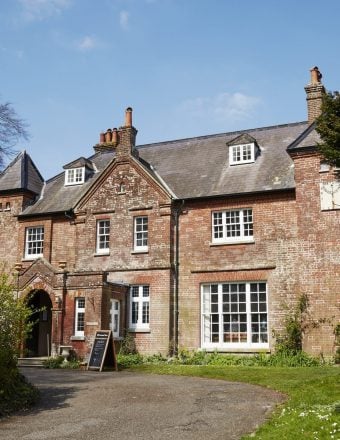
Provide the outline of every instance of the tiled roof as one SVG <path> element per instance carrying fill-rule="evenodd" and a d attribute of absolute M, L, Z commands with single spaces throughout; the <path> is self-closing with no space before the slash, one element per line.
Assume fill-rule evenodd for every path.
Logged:
<path fill-rule="evenodd" d="M 4 191 L 27 190 L 37 194 L 40 194 L 44 181 L 41 175 L 29 155 L 23 150 L 0 174 L 0 191 Z"/>
<path fill-rule="evenodd" d="M 99 153 L 88 159 L 95 165 L 97 172 L 93 174 L 91 174 L 85 183 L 81 185 L 75 185 L 65 186 L 65 181 L 64 172 L 47 181 L 45 187 L 39 200 L 33 205 L 28 207 L 23 211 L 22 215 L 33 215 L 47 213 L 64 212 L 72 209 L 98 178 L 101 174 L 101 173 L 111 161 L 114 156 L 114 152 L 107 152 L 103 153 Z"/>
<path fill-rule="evenodd" d="M 139 150 L 140 156 L 150 163 L 175 194 L 179 198 L 188 198 L 205 197 L 288 189 L 295 188 L 293 162 L 287 153 L 286 149 L 309 125 L 305 122 L 254 129 L 244 131 L 192 138 L 141 146 Z M 227 143 L 243 134 L 248 134 L 255 139 L 260 149 L 260 154 L 253 163 L 230 166 Z"/>
<path fill-rule="evenodd" d="M 296 139 L 309 143 L 314 141 L 307 122 L 295 123 L 247 130 L 171 141 L 138 146 L 141 165 L 158 181 L 160 185 L 167 186 L 176 198 L 187 198 L 207 197 L 291 189 L 295 188 L 293 163 L 287 151 L 287 147 L 293 146 Z M 33 215 L 66 211 L 73 209 L 113 159 L 115 155 L 115 151 L 99 152 L 87 160 L 94 165 L 95 173 L 82 185 L 64 186 L 64 172 L 47 181 L 40 199 L 33 205 L 27 208 L 22 215 Z M 259 148 L 260 152 L 254 163 L 250 163 L 230 166 L 229 159 L 228 143 L 238 137 L 243 138 L 254 139 Z"/>
<path fill-rule="evenodd" d="M 315 123 L 312 123 L 311 125 L 307 127 L 305 131 L 301 133 L 301 135 L 296 139 L 294 141 L 287 149 L 290 152 L 308 148 L 313 148 L 319 143 L 321 139 L 318 133 L 316 132 L 315 127 Z"/>

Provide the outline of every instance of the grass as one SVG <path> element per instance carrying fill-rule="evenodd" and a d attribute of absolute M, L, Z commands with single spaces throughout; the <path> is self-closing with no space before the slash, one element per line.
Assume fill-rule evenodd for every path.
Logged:
<path fill-rule="evenodd" d="M 272 440 L 340 440 L 340 368 L 332 366 L 312 367 L 265 367 L 223 366 L 163 365 L 144 365 L 132 366 L 133 370 L 147 373 L 183 375 L 250 383 L 267 387 L 281 392 L 287 395 L 287 399 L 285 403 L 277 407 L 272 416 L 256 433 L 243 437 L 243 439 Z"/>

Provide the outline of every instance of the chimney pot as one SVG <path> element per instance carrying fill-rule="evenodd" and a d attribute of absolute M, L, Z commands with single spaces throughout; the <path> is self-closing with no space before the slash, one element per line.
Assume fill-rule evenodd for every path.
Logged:
<path fill-rule="evenodd" d="M 98 142 L 103 143 L 105 142 L 105 134 L 106 133 L 102 132 L 100 134 L 100 141 Z"/>
<path fill-rule="evenodd" d="M 118 132 L 117 128 L 113 128 L 112 131 L 112 143 L 117 144 L 118 144 Z"/>
<path fill-rule="evenodd" d="M 126 109 L 125 116 L 125 126 L 128 127 L 132 127 L 132 111 L 133 111 L 131 107 L 129 107 Z"/>
<path fill-rule="evenodd" d="M 310 69 L 311 75 L 311 84 L 320 84 L 321 82 L 322 75 L 317 66 L 314 66 L 314 67 Z"/>
<path fill-rule="evenodd" d="M 110 141 L 111 143 L 112 137 L 112 133 L 111 129 L 108 129 L 105 134 L 105 142 L 109 143 Z"/>

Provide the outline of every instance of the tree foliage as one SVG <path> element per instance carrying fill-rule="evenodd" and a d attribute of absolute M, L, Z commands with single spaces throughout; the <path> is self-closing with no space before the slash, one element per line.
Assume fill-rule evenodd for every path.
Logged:
<path fill-rule="evenodd" d="M 2 368 L 11 368 L 15 367 L 20 345 L 30 332 L 33 324 L 28 320 L 34 311 L 29 307 L 28 307 L 26 299 L 21 298 L 17 299 L 15 293 L 14 285 L 10 281 L 9 276 L 3 272 L 0 275 L 0 360 L 0 373 Z"/>
<path fill-rule="evenodd" d="M 336 166 L 340 166 L 340 96 L 339 92 L 329 92 L 323 96 L 322 106 L 321 107 L 321 115 L 316 120 L 316 130 L 319 134 L 321 138 L 321 142 L 318 145 L 318 149 L 329 163 Z"/>
<path fill-rule="evenodd" d="M 7 103 L 0 103 L 0 170 L 4 164 L 4 158 L 9 157 L 16 153 L 14 149 L 15 144 L 21 139 L 27 140 L 29 137 L 26 123 L 19 117 L 10 103 L 6 102 Z"/>

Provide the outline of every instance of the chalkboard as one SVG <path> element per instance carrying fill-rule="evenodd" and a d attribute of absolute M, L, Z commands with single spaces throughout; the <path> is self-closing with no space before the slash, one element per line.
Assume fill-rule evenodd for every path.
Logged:
<path fill-rule="evenodd" d="M 94 341 L 92 347 L 88 364 L 87 369 L 96 370 L 102 371 L 104 365 L 114 367 L 117 371 L 117 364 L 115 351 L 115 347 L 113 339 L 111 330 L 101 330 L 96 332 Z"/>

